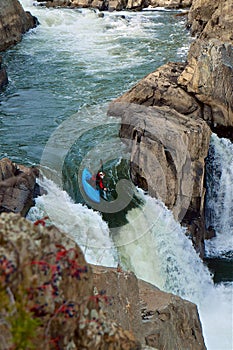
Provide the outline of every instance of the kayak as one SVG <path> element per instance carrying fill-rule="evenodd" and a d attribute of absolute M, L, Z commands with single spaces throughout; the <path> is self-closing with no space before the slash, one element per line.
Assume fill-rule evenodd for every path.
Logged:
<path fill-rule="evenodd" d="M 93 202 L 100 203 L 100 194 L 99 190 L 98 190 L 92 186 L 89 182 L 92 177 L 92 175 L 88 169 L 84 168 L 83 172 L 82 173 L 82 185 L 84 190 L 86 194 Z"/>

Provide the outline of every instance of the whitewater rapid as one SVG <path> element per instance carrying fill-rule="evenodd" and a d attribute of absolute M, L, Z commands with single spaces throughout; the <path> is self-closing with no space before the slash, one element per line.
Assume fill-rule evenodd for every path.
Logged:
<path fill-rule="evenodd" d="M 216 232 L 216 237 L 209 241 L 206 241 L 206 252 L 207 256 L 214 256 L 216 257 L 226 255 L 233 258 L 233 145 L 228 139 L 222 138 L 218 138 L 217 135 L 213 134 L 211 140 L 210 148 L 207 166 L 207 197 L 206 201 L 207 205 L 206 214 L 207 226 L 212 226 Z"/>
<path fill-rule="evenodd" d="M 140 77 L 133 75 L 132 71 L 138 71 L 140 65 L 147 68 L 142 72 L 148 72 L 177 56 L 177 47 L 172 44 L 180 39 L 180 52 L 185 57 L 188 47 L 183 45 L 184 37 L 178 38 L 179 23 L 171 33 L 159 34 L 150 28 L 165 28 L 161 16 L 155 15 L 157 20 L 153 22 L 149 15 L 124 13 L 126 20 L 114 14 L 106 14 L 102 20 L 92 11 L 86 10 L 78 11 L 57 9 L 50 10 L 32 6 L 33 0 L 20 0 L 25 9 L 30 11 L 39 18 L 40 26 L 29 33 L 23 44 L 16 49 L 12 56 L 19 52 L 23 56 L 22 65 L 18 67 L 20 73 L 31 67 L 24 85 L 19 84 L 20 90 L 13 91 L 10 101 L 4 101 L 2 107 L 8 122 L 13 114 L 14 123 L 18 123 L 22 130 L 16 135 L 13 131 L 12 144 L 6 146 L 7 153 L 12 146 L 12 156 L 19 148 L 22 152 L 17 160 L 38 161 L 49 136 L 61 122 L 75 112 L 83 104 L 98 103 L 112 98 L 129 87 L 129 80 L 132 84 Z M 116 266 L 119 261 L 124 267 L 134 271 L 137 276 L 156 285 L 163 290 L 177 294 L 197 304 L 203 328 L 205 342 L 208 350 L 232 350 L 232 283 L 214 285 L 210 274 L 196 253 L 184 229 L 174 219 L 171 212 L 160 202 L 141 193 L 138 194 L 142 200 L 142 205 L 129 211 L 126 217 L 128 223 L 114 230 L 110 229 L 99 213 L 75 201 L 57 184 L 45 178 L 42 184 L 48 193 L 36 199 L 36 207 L 30 211 L 29 218 L 33 220 L 49 215 L 52 223 L 64 231 L 81 246 L 88 262 L 110 266 Z M 232 207 L 232 184 L 230 172 L 230 157 L 232 149 L 228 141 L 219 141 L 217 137 L 213 142 L 218 150 L 222 170 L 226 170 L 218 195 L 223 194 L 217 199 L 210 194 L 211 209 L 215 220 L 210 219 L 210 224 L 216 226 L 217 238 L 207 243 L 208 252 L 214 255 L 227 250 L 232 243 L 231 227 Z M 23 127 L 20 123 L 23 119 L 20 114 L 15 118 L 18 104 L 20 111 L 27 107 Z M 157 61 L 148 62 L 147 52 L 158 53 Z M 10 84 L 17 86 L 17 72 L 13 78 L 10 70 Z M 127 83 L 118 85 L 118 81 L 127 75 Z M 24 144 L 13 144 L 18 137 L 24 140 Z M 216 207 L 216 202 L 222 205 L 220 209 Z M 33 135 L 26 145 L 29 135 Z M 33 90 L 29 90 L 33 82 Z M 42 124 L 43 130 L 39 133 Z M 119 79 L 118 72 L 122 75 Z M 79 127 L 75 124 L 74 129 Z"/>
<path fill-rule="evenodd" d="M 41 184 L 46 189 L 47 193 L 36 200 L 36 207 L 32 208 L 29 214 L 30 220 L 35 220 L 46 215 L 50 216 L 51 222 L 64 231 L 82 247 L 88 262 L 95 264 L 109 266 L 116 266 L 120 262 L 123 267 L 134 272 L 136 276 L 157 286 L 162 290 L 176 294 L 188 300 L 197 304 L 200 317 L 202 323 L 204 339 L 208 350 L 232 350 L 232 283 L 226 284 L 214 285 L 210 273 L 197 254 L 192 245 L 191 241 L 185 233 L 185 229 L 181 227 L 179 223 L 175 221 L 171 212 L 159 201 L 139 191 L 138 195 L 143 203 L 140 207 L 130 210 L 127 215 L 127 224 L 111 231 L 103 220 L 101 214 L 78 203 L 74 203 L 68 195 L 50 180 L 44 179 Z"/>

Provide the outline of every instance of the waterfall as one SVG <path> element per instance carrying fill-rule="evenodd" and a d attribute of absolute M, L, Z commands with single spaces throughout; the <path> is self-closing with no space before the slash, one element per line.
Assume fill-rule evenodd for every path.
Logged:
<path fill-rule="evenodd" d="M 216 232 L 216 237 L 210 241 L 206 241 L 206 253 L 210 256 L 217 256 L 226 255 L 229 257 L 233 257 L 233 176 L 233 144 L 227 139 L 219 139 L 215 133 L 212 137 L 207 164 L 207 196 L 206 201 L 207 207 L 206 212 L 207 226 L 212 226 Z"/>
<path fill-rule="evenodd" d="M 157 286 L 162 290 L 176 294 L 197 304 L 200 317 L 202 324 L 205 342 L 208 350 L 232 350 L 232 314 L 233 310 L 232 297 L 232 283 L 226 284 L 214 285 L 210 273 L 201 260 L 194 249 L 190 240 L 186 234 L 185 230 L 175 221 L 171 212 L 162 203 L 155 199 L 148 196 L 143 196 L 144 200 L 144 207 L 133 209 L 127 215 L 128 224 L 120 228 L 118 233 L 114 237 L 115 244 L 118 248 L 121 263 L 127 268 L 134 271 L 137 276 Z"/>

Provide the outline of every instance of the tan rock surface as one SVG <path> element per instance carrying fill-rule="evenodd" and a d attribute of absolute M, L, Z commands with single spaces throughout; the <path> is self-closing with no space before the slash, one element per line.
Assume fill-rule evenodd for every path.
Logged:
<path fill-rule="evenodd" d="M 191 0 L 98 0 L 53 0 L 49 0 L 45 2 L 47 7 L 86 7 L 97 8 L 101 10 L 105 10 L 114 11 L 114 10 L 119 11 L 126 9 L 133 10 L 140 10 L 149 6 L 154 7 L 178 8 L 185 8 L 191 5 Z"/>
<path fill-rule="evenodd" d="M 204 117 L 214 130 L 218 131 L 216 127 L 233 127 L 233 121 L 233 46 L 233 0 L 219 0 L 214 2 L 210 0 L 204 2 L 200 0 L 194 0 L 189 13 L 188 23 L 191 27 L 192 33 L 198 34 L 198 38 L 193 43 L 190 48 L 188 56 L 188 64 L 178 80 L 179 84 L 183 86 L 191 93 L 195 94 L 195 97 L 204 104 L 205 108 L 204 113 Z"/>
<path fill-rule="evenodd" d="M 36 26 L 37 22 L 36 18 L 32 16 L 29 12 L 25 12 L 22 7 L 18 0 L 2 0 L 0 3 L 0 51 L 4 51 L 4 50 L 20 41 L 23 33 Z"/>
<path fill-rule="evenodd" d="M 202 334 L 202 331 L 196 305 L 191 303 L 171 294 L 162 292 L 149 283 L 140 280 L 138 281 L 140 298 L 143 306 L 143 330 L 147 344 L 158 349 L 168 349 L 172 350 L 176 349 L 189 350 L 206 350 Z"/>
<path fill-rule="evenodd" d="M 2 158 L 0 161 L 0 212 L 10 212 L 19 213 L 23 216 L 25 216 L 30 208 L 34 205 L 33 196 L 34 198 L 34 192 L 36 185 L 36 178 L 38 175 L 38 170 L 35 168 L 29 168 L 19 165 L 17 165 L 7 158 Z"/>
<path fill-rule="evenodd" d="M 199 218 L 201 223 L 203 219 L 204 199 L 205 192 L 204 185 L 204 165 L 208 150 L 211 132 L 208 126 L 201 118 L 193 119 L 183 115 L 167 107 L 152 107 L 140 106 L 135 104 L 114 102 L 110 105 L 109 114 L 117 116 L 122 118 L 122 123 L 120 136 L 124 141 L 131 140 L 129 144 L 131 151 L 131 175 L 133 182 L 148 191 L 151 196 L 161 199 L 165 203 L 168 208 L 172 210 L 175 218 L 190 224 L 194 220 Z M 203 237 L 195 243 L 196 249 L 203 254 Z"/>
<path fill-rule="evenodd" d="M 38 350 L 45 350 L 57 348 L 78 350 L 82 349 L 99 350 L 105 349 L 120 350 L 139 350 L 141 347 L 130 331 L 125 330 L 111 319 L 106 317 L 100 308 L 100 300 L 104 300 L 101 295 L 93 294 L 93 277 L 91 268 L 86 262 L 80 249 L 74 241 L 54 227 L 46 228 L 40 225 L 36 226 L 18 215 L 2 213 L 0 217 L 0 311 L 1 318 L 0 329 L 1 340 L 0 345 L 1 350 L 10 349 L 13 344 L 19 349 L 27 349 L 33 345 Z M 32 323 L 39 319 L 40 324 L 32 333 Z M 20 326 L 20 334 L 15 339 L 14 335 L 18 329 Z M 12 319 L 11 314 L 12 308 L 14 313 Z M 16 324 L 13 320 L 20 320 Z"/>
<path fill-rule="evenodd" d="M 149 4 L 153 7 L 163 7 L 173 9 L 179 8 L 183 8 L 190 7 L 192 3 L 192 0 L 149 0 Z"/>
<path fill-rule="evenodd" d="M 175 350 L 173 349 L 190 350 L 206 350 L 203 338 L 201 326 L 196 306 L 195 305 L 172 294 L 163 292 L 152 285 L 141 280 L 137 280 L 133 274 L 119 269 L 108 268 L 101 266 L 93 266 L 94 278 L 94 286 L 99 290 L 106 289 L 106 294 L 112 297 L 112 303 L 110 307 L 104 307 L 104 310 L 111 318 L 114 314 L 114 319 L 121 324 L 124 324 L 124 329 L 131 329 L 135 336 L 148 346 L 158 349 Z M 147 349 L 147 347 L 142 346 L 142 349 Z M 140 313 L 140 318 L 137 317 Z"/>
<path fill-rule="evenodd" d="M 127 92 L 115 100 L 115 102 L 128 102 L 146 105 L 147 106 L 168 106 L 180 113 L 192 117 L 202 117 L 202 111 L 201 106 L 192 94 L 187 93 L 178 83 L 178 79 L 185 68 L 185 63 L 175 63 L 171 62 L 162 66 L 155 71 L 149 74 L 141 80 Z"/>

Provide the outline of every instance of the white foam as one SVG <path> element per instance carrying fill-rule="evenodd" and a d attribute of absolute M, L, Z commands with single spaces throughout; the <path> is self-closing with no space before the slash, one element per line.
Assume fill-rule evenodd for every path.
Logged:
<path fill-rule="evenodd" d="M 185 234 L 184 229 L 174 219 L 171 212 L 165 208 L 163 204 L 156 200 L 147 196 L 144 197 L 145 207 L 131 210 L 127 216 L 128 224 L 120 229 L 118 235 L 114 237 L 115 243 L 118 247 L 120 257 L 123 264 L 129 269 L 134 271 L 137 276 L 157 286 L 161 289 L 178 295 L 197 304 L 203 328 L 206 345 L 208 350 L 232 350 L 232 284 L 225 286 L 214 286 L 209 272 L 195 251 L 190 240 Z"/>
<path fill-rule="evenodd" d="M 107 224 L 102 219 L 101 215 L 97 212 L 87 208 L 87 207 L 73 202 L 66 192 L 60 189 L 50 180 L 45 178 L 39 183 L 47 192 L 47 194 L 37 198 L 36 203 L 36 207 L 32 208 L 29 213 L 28 218 L 33 221 L 44 216 L 48 216 L 53 224 L 68 234 L 77 242 L 82 249 L 88 262 L 95 264 L 110 266 L 116 266 L 117 255 L 112 241 L 109 235 L 109 230 Z"/>
<path fill-rule="evenodd" d="M 213 227 L 216 231 L 216 237 L 210 240 L 206 241 L 206 253 L 210 256 L 217 256 L 233 250 L 233 186 L 232 188 L 233 180 L 233 145 L 228 139 L 219 139 L 216 134 L 212 135 L 211 143 L 212 151 L 210 155 L 211 161 L 211 166 L 210 173 L 207 178 L 209 179 L 206 186 L 209 186 L 207 193 L 207 206 L 208 220 L 207 225 Z"/>

